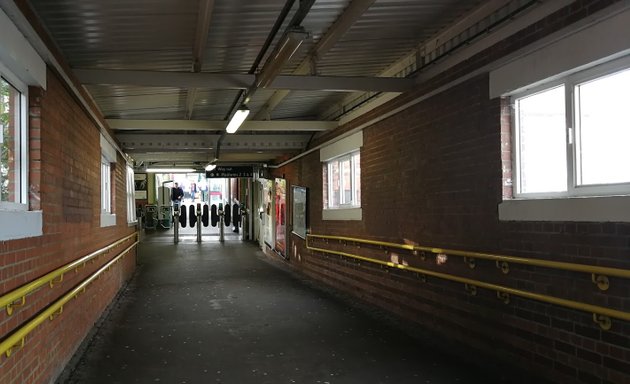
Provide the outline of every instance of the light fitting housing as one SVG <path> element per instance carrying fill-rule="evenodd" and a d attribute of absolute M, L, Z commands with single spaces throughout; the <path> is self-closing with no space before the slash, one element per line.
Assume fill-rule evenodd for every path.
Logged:
<path fill-rule="evenodd" d="M 232 134 L 230 133 L 235 133 L 242 124 L 247 117 L 250 111 L 247 107 L 241 106 L 234 114 L 228 124 L 226 128 L 226 132 Z"/>
<path fill-rule="evenodd" d="M 214 164 L 211 163 L 209 164 L 205 167 L 205 171 L 210 171 L 214 170 L 217 166 L 218 165 Z"/>
<path fill-rule="evenodd" d="M 147 167 L 146 172 L 151 173 L 193 173 L 197 171 L 196 169 L 190 168 L 179 168 L 173 167 L 175 168 L 148 168 Z"/>

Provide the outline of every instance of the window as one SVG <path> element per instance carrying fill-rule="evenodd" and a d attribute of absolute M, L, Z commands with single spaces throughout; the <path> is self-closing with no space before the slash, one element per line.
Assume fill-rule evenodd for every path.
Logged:
<path fill-rule="evenodd" d="M 28 238 L 42 235 L 43 223 L 37 192 L 40 183 L 39 174 L 34 172 L 30 175 L 34 193 L 32 206 L 29 201 L 29 123 L 28 86 L 46 88 L 46 64 L 7 15 L 0 8 L 0 48 L 0 109 L 0 241 Z M 34 153 L 38 153 L 39 149 L 34 149 Z"/>
<path fill-rule="evenodd" d="M 113 226 L 116 225 L 115 204 L 115 190 L 116 190 L 114 182 L 115 168 L 117 154 L 115 149 L 105 137 L 101 134 L 100 138 L 101 150 L 101 162 L 100 166 L 101 172 L 101 227 Z"/>
<path fill-rule="evenodd" d="M 630 152 L 627 148 L 630 144 L 630 113 L 628 102 L 630 98 L 630 68 L 575 85 L 576 151 L 576 184 L 582 186 L 626 183 L 630 182 Z"/>
<path fill-rule="evenodd" d="M 516 136 L 517 160 L 517 186 L 520 194 L 528 194 L 565 191 L 567 186 L 566 181 L 567 168 L 566 159 L 566 141 L 565 104 L 564 97 L 565 89 L 562 85 L 517 99 L 515 103 L 516 110 L 515 123 L 518 132 Z"/>
<path fill-rule="evenodd" d="M 111 203 L 111 166 L 108 160 L 104 156 L 101 159 L 101 207 L 102 213 L 107 214 L 112 214 Z"/>
<path fill-rule="evenodd" d="M 599 14 L 588 26 L 582 25 L 567 26 L 563 31 L 563 37 L 552 41 L 542 41 L 523 47 L 518 57 L 499 65 L 489 73 L 489 95 L 491 99 L 508 96 L 502 100 L 501 121 L 501 154 L 503 199 L 497 207 L 500 221 L 630 222 L 630 178 L 623 164 L 628 164 L 629 129 L 627 72 L 630 68 L 630 58 L 627 39 L 610 39 L 609 36 L 625 36 L 627 29 L 627 13 Z M 547 143 L 536 132 L 534 113 L 547 113 L 547 118 L 539 121 L 546 125 L 544 131 Z M 550 105 L 546 109 L 534 103 L 548 97 Z M 559 125 L 561 133 L 556 130 Z"/>
<path fill-rule="evenodd" d="M 42 217 L 42 212 L 38 210 L 30 210 L 28 198 L 28 153 L 27 86 L 23 83 L 4 67 L 0 57 L 0 241 L 40 236 L 43 230 Z"/>
<path fill-rule="evenodd" d="M 352 208 L 360 207 L 360 153 L 357 151 L 331 160 L 326 163 L 327 184 L 328 188 L 327 198 L 324 204 L 325 209 Z"/>
<path fill-rule="evenodd" d="M 615 61 L 573 74 L 550 84 L 513 96 L 515 110 L 513 115 L 516 182 L 516 197 L 573 197 L 630 194 L 630 153 L 627 149 L 630 144 L 630 111 L 626 101 L 630 99 L 630 59 Z"/>
<path fill-rule="evenodd" d="M 359 131 L 344 137 L 340 138 L 321 148 L 320 153 L 320 159 L 322 163 L 323 205 L 322 220 L 362 220 L 361 197 L 361 182 L 360 149 L 363 145 L 363 132 Z"/>
<path fill-rule="evenodd" d="M 126 189 L 127 211 L 127 223 L 135 223 L 137 220 L 136 216 L 135 199 L 135 179 L 134 172 L 132 167 L 128 165 L 126 168 L 127 171 L 126 176 Z"/>
<path fill-rule="evenodd" d="M 23 204 L 26 210 L 26 150 L 26 142 L 25 95 L 12 84 L 3 77 L 0 77 L 0 207 L 16 208 Z"/>

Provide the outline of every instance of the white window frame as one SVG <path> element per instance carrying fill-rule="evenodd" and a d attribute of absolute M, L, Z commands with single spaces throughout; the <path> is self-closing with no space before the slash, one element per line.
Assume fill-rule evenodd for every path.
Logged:
<path fill-rule="evenodd" d="M 135 224 L 137 221 L 135 203 L 135 181 L 134 172 L 133 168 L 129 165 L 127 165 L 126 170 L 126 190 L 127 212 L 127 220 L 128 224 Z"/>
<path fill-rule="evenodd" d="M 578 158 L 578 148 L 580 140 L 580 128 L 578 120 L 579 104 L 579 92 L 576 90 L 579 85 L 623 71 L 630 71 L 630 55 L 623 58 L 611 61 L 577 73 L 568 78 L 568 84 L 570 84 L 573 92 L 570 96 L 570 101 L 573 105 L 573 111 L 567 123 L 571 129 L 572 136 L 570 138 L 573 151 L 572 152 L 574 160 L 572 171 L 573 182 L 569 185 L 570 196 L 593 196 L 630 195 L 630 182 L 583 185 L 578 185 L 580 160 Z"/>
<path fill-rule="evenodd" d="M 19 123 L 17 139 L 18 143 L 16 147 L 16 157 L 18 164 L 16 168 L 17 172 L 15 185 L 16 191 L 15 190 L 16 201 L 0 201 L 0 209 L 7 210 L 11 210 L 28 211 L 28 205 L 28 143 L 28 86 L 17 78 L 0 63 L 0 76 L 20 93 L 19 102 Z"/>
<path fill-rule="evenodd" d="M 111 193 L 111 165 L 107 158 L 101 155 L 101 212 L 104 214 L 112 214 L 111 200 L 112 202 Z"/>
<path fill-rule="evenodd" d="M 630 69 L 630 57 L 625 57 L 581 71 L 565 77 L 530 89 L 524 92 L 513 94 L 512 99 L 513 105 L 517 104 L 518 100 L 564 84 L 565 100 L 565 126 L 567 162 L 567 178 L 566 191 L 558 192 L 524 193 L 520 191 L 521 184 L 520 165 L 520 152 L 518 124 L 518 110 L 515 109 L 512 115 L 513 169 L 515 174 L 514 195 L 517 199 L 554 198 L 564 198 L 598 196 L 630 195 L 630 182 L 595 185 L 578 185 L 578 157 L 579 127 L 576 126 L 577 114 L 579 110 L 579 101 L 576 92 L 577 86 L 583 83 L 610 75 L 623 70 Z"/>
<path fill-rule="evenodd" d="M 115 208 L 112 203 L 113 201 L 114 189 L 112 185 L 112 181 L 114 176 L 112 173 L 112 164 L 116 162 L 116 150 L 102 134 L 100 135 L 101 157 L 100 167 L 101 171 L 101 213 L 100 217 L 101 227 L 116 226 L 116 219 Z"/>

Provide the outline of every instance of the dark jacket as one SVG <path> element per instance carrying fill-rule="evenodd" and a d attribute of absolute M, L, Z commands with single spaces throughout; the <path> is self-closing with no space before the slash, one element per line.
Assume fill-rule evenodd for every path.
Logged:
<path fill-rule="evenodd" d="M 171 199 L 176 202 L 181 201 L 182 197 L 183 199 L 184 193 L 181 187 L 174 187 L 172 190 L 172 194 Z"/>

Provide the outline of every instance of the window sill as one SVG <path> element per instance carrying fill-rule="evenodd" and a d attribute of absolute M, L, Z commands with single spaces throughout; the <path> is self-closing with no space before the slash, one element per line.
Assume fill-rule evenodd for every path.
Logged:
<path fill-rule="evenodd" d="M 362 208 L 341 208 L 339 209 L 324 209 L 322 212 L 322 220 L 362 220 Z"/>
<path fill-rule="evenodd" d="M 100 224 L 101 227 L 106 227 L 115 226 L 116 224 L 116 216 L 115 214 L 101 213 Z"/>
<path fill-rule="evenodd" d="M 43 234 L 42 211 L 10 210 L 0 210 L 0 241 L 19 239 L 40 236 Z"/>
<path fill-rule="evenodd" d="M 608 196 L 604 197 L 593 197 L 571 198 L 506 200 L 499 204 L 498 208 L 500 221 L 571 221 L 602 222 L 630 222 L 630 212 L 627 208 L 630 204 L 630 196 Z"/>

